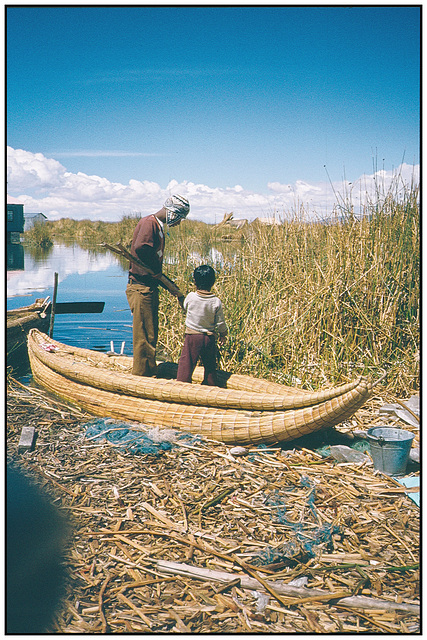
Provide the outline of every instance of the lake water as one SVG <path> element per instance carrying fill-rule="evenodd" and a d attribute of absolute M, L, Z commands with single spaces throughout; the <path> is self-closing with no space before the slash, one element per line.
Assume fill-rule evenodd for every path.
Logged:
<path fill-rule="evenodd" d="M 91 250 L 83 249 L 77 244 L 70 246 L 56 244 L 48 250 L 26 248 L 22 245 L 7 245 L 7 310 L 30 305 L 38 298 L 53 298 L 54 274 L 58 272 L 57 302 L 105 302 L 103 313 L 94 314 L 57 314 L 54 319 L 53 338 L 70 345 L 105 352 L 110 351 L 112 341 L 116 352 L 120 352 L 124 341 L 124 355 L 133 356 L 132 335 L 132 316 L 125 293 L 128 276 L 128 267 L 124 267 L 113 252 L 98 252 L 96 246 Z M 224 258 L 221 252 L 211 246 L 206 260 L 215 265 L 224 264 Z M 199 254 L 191 253 L 188 257 L 189 263 L 200 264 L 202 258 Z M 172 263 L 176 260 L 173 255 L 165 254 L 165 264 Z"/>
<path fill-rule="evenodd" d="M 132 317 L 125 293 L 127 282 L 127 270 L 122 267 L 113 253 L 98 253 L 82 249 L 78 245 L 70 246 L 55 244 L 50 250 L 36 253 L 25 248 L 21 245 L 7 246 L 7 309 L 12 309 L 31 304 L 37 298 L 53 297 L 54 273 L 58 273 L 57 302 L 105 301 L 104 311 L 99 314 L 66 314 L 56 315 L 54 321 L 53 338 L 73 346 L 82 347 L 105 352 L 111 350 L 110 342 L 114 342 L 115 351 L 120 352 L 122 343 L 125 342 L 124 353 L 132 356 Z"/>

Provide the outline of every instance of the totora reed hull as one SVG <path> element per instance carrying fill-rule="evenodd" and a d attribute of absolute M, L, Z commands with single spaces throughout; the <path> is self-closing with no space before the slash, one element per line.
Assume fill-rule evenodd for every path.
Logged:
<path fill-rule="evenodd" d="M 17 370 L 26 363 L 28 364 L 27 345 L 27 339 L 30 329 L 37 328 L 43 331 L 47 331 L 49 327 L 50 317 L 44 313 L 43 300 L 38 298 L 32 305 L 7 311 L 6 325 L 7 331 L 6 337 L 7 337 L 6 347 L 7 365 Z"/>
<path fill-rule="evenodd" d="M 49 391 L 95 415 L 140 422 L 149 425 L 179 429 L 229 444 L 270 444 L 292 440 L 318 430 L 336 425 L 347 419 L 364 404 L 371 394 L 372 386 L 363 378 L 351 383 L 320 392 L 303 391 L 247 376 L 221 373 L 221 381 L 227 388 L 203 386 L 199 384 L 180 383 L 175 380 L 139 377 L 131 374 L 132 358 L 109 355 L 89 350 L 71 347 L 51 339 L 34 328 L 28 335 L 28 351 L 34 379 Z M 201 380 L 203 370 L 197 367 L 192 380 Z M 174 366 L 165 363 L 164 370 L 167 375 Z"/>

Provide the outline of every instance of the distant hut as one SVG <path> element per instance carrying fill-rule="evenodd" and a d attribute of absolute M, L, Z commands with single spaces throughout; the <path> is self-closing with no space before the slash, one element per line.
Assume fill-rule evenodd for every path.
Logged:
<path fill-rule="evenodd" d="M 27 231 L 34 226 L 34 224 L 38 223 L 43 224 L 47 219 L 47 218 L 44 214 L 39 212 L 40 213 L 24 213 L 24 232 Z"/>
<path fill-rule="evenodd" d="M 8 203 L 6 205 L 6 225 L 7 243 L 20 243 L 20 236 L 24 231 L 24 205 L 17 203 Z"/>
<path fill-rule="evenodd" d="M 239 230 L 248 225 L 248 219 L 233 219 L 233 212 L 224 214 L 223 220 L 215 226 L 218 228 L 225 226 L 235 228 Z"/>

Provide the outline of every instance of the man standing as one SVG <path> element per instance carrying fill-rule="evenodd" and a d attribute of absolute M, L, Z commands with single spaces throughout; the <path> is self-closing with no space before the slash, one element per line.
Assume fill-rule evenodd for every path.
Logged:
<path fill-rule="evenodd" d="M 180 195 L 171 195 L 158 212 L 140 219 L 135 229 L 131 246 L 131 253 L 146 265 L 147 269 L 136 263 L 130 263 L 128 284 L 126 294 L 133 317 L 133 374 L 143 376 L 155 376 L 157 371 L 156 358 L 156 349 L 158 334 L 158 313 L 159 301 L 158 286 L 159 282 L 158 277 L 162 275 L 162 267 L 165 243 L 164 222 L 170 227 L 179 225 L 181 221 L 187 217 L 190 209 L 189 202 Z"/>

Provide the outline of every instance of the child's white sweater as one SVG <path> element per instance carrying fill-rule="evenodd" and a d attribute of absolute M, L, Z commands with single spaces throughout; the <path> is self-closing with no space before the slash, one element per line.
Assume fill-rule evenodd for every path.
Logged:
<path fill-rule="evenodd" d="M 187 315 L 185 323 L 187 328 L 192 332 L 213 334 L 216 331 L 223 336 L 227 334 L 228 328 L 224 318 L 223 307 L 220 299 L 212 293 L 202 293 L 198 291 L 188 293 L 184 301 L 184 309 Z"/>

